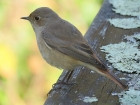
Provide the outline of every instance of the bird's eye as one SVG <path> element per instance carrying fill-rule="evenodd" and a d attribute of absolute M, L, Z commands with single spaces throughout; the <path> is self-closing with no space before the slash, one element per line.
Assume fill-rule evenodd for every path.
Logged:
<path fill-rule="evenodd" d="M 39 16 L 35 16 L 34 18 L 36 21 L 40 20 L 40 17 Z"/>

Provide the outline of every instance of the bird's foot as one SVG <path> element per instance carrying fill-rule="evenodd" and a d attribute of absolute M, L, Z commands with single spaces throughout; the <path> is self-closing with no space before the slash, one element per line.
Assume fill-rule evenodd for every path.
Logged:
<path fill-rule="evenodd" d="M 54 91 L 62 89 L 63 90 L 68 90 L 70 88 L 67 86 L 72 86 L 78 84 L 76 83 L 70 83 L 61 81 L 56 83 L 55 82 L 52 86 L 52 89 L 48 92 L 47 96 L 50 95 L 51 92 Z"/>

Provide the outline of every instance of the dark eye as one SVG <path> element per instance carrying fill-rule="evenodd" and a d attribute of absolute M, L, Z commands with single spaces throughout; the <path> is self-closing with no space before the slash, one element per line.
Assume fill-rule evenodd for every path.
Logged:
<path fill-rule="evenodd" d="M 36 21 L 40 20 L 40 17 L 39 16 L 35 16 L 34 18 Z"/>

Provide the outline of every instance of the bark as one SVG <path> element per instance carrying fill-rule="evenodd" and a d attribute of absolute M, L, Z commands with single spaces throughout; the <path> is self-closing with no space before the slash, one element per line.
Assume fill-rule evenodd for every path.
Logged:
<path fill-rule="evenodd" d="M 91 71 L 84 67 L 77 67 L 73 72 L 69 72 L 65 70 L 63 72 L 58 81 L 58 82 L 62 80 L 63 79 L 68 80 L 69 83 L 77 83 L 74 85 L 72 85 L 58 84 L 53 87 L 57 88 L 61 88 L 59 89 L 53 90 L 48 97 L 45 103 L 45 105 L 120 105 L 119 101 L 118 96 L 113 96 L 112 93 L 115 92 L 119 92 L 123 90 L 112 81 L 107 78 L 96 73 Z M 107 63 L 105 59 L 105 53 L 101 52 L 100 49 L 101 46 L 106 45 L 112 43 L 116 43 L 121 42 L 124 35 L 130 35 L 134 33 L 132 32 L 138 32 L 138 29 L 125 30 L 120 28 L 117 28 L 110 24 L 107 20 L 111 18 L 121 17 L 125 17 L 116 13 L 112 11 L 112 6 L 109 2 L 108 0 L 104 0 L 102 7 L 94 20 L 85 35 L 85 37 L 92 48 L 98 55 L 98 56 L 105 64 Z M 82 99 L 86 96 L 92 97 L 93 95 L 97 97 L 98 101 L 90 103 L 85 103 Z M 114 70 L 112 71 L 117 72 L 117 76 L 120 77 L 126 77 L 128 76 L 124 73 Z M 126 83 L 129 81 L 123 81 Z"/>

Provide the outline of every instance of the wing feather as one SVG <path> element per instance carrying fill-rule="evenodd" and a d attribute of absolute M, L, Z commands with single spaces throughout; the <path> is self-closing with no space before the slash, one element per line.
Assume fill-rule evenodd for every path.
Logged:
<path fill-rule="evenodd" d="M 50 46 L 52 48 L 64 54 L 72 57 L 73 58 L 81 61 L 87 63 L 94 65 L 99 68 L 104 69 L 105 69 L 104 65 L 103 65 L 94 58 L 90 50 L 84 45 L 84 47 L 80 45 L 79 46 L 77 45 L 73 46 L 75 45 L 71 45 L 71 43 L 67 44 L 69 43 L 65 44 L 67 43 L 64 44 L 64 41 L 63 43 L 59 43 L 63 41 L 57 41 L 56 42 L 56 38 L 55 40 L 51 39 L 49 39 L 44 36 L 43 38 L 46 44 Z"/>

